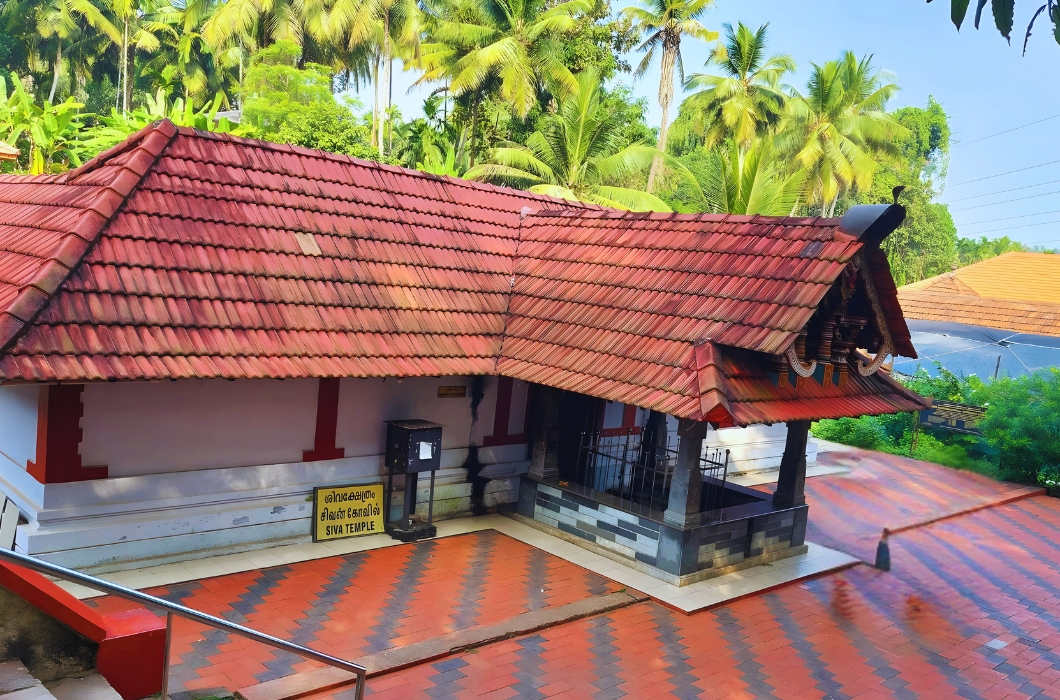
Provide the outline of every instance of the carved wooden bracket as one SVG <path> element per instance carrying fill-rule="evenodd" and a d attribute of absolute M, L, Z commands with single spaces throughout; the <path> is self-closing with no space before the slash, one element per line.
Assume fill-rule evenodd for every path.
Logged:
<path fill-rule="evenodd" d="M 807 365 L 803 365 L 797 354 L 794 343 L 786 350 L 786 356 L 791 367 L 798 376 L 806 378 L 812 376 L 817 366 L 817 360 L 811 362 Z"/>

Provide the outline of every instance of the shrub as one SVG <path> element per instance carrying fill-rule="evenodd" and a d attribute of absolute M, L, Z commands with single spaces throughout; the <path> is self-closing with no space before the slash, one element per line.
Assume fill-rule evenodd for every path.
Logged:
<path fill-rule="evenodd" d="M 1002 478 L 1027 483 L 1036 483 L 1041 471 L 1060 465 L 1060 368 L 1048 368 L 1015 378 L 1001 378 L 982 388 L 979 392 L 988 408 L 980 427 L 988 439 L 1000 452 L 1000 473 Z"/>
<path fill-rule="evenodd" d="M 1052 489 L 1060 488 L 1060 465 L 1053 464 L 1044 466 L 1038 471 L 1037 478 L 1038 483 L 1042 486 Z"/>

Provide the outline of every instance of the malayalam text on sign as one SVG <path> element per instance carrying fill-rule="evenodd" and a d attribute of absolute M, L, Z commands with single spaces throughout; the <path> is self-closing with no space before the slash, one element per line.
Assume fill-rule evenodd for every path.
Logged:
<path fill-rule="evenodd" d="M 315 542 L 360 535 L 384 533 L 382 505 L 383 488 L 381 484 L 370 485 L 327 487 L 314 488 L 313 528 L 313 538 Z"/>

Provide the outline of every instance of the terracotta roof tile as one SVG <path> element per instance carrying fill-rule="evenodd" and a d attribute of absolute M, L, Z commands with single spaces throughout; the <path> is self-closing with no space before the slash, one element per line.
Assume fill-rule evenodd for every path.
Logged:
<path fill-rule="evenodd" d="M 1060 337 L 1060 255 L 1035 253 L 1007 253 L 966 267 L 899 288 L 896 297 L 905 316 L 910 319 L 961 323 L 1028 334 Z"/>
<path fill-rule="evenodd" d="M 740 422 L 785 420 L 816 411 L 832 416 L 909 409 L 911 398 L 881 377 L 858 378 L 845 388 L 777 389 L 763 373 L 769 357 L 789 345 L 862 245 L 831 220 L 617 212 L 303 149 L 181 129 L 163 121 L 64 176 L 37 178 L 0 176 L 0 380 L 81 381 L 208 377 L 392 376 L 502 374 L 690 417 L 718 419 Z M 891 279 L 885 263 L 872 272 L 884 284 Z"/>

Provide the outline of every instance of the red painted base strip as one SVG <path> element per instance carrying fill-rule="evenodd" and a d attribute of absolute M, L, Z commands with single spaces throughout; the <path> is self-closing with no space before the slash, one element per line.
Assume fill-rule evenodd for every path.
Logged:
<path fill-rule="evenodd" d="M 40 574 L 11 564 L 0 563 L 0 585 L 54 619 L 71 628 L 84 637 L 97 644 L 96 669 L 125 700 L 140 700 L 161 690 L 165 648 L 165 623 L 155 615 L 143 607 L 102 615 Z"/>

